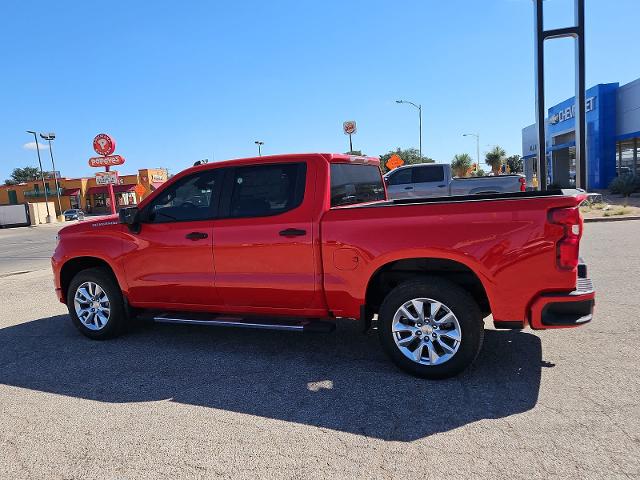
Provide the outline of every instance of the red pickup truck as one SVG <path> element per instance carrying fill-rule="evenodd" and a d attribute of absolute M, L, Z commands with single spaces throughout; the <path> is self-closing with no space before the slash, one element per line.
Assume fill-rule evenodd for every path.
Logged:
<path fill-rule="evenodd" d="M 366 329 L 375 320 L 382 347 L 397 365 L 415 375 L 430 378 L 452 377 L 473 362 L 483 344 L 483 319 L 491 314 L 496 328 L 522 329 L 528 325 L 535 329 L 574 327 L 591 321 L 595 294 L 578 252 L 583 224 L 578 207 L 585 194 L 575 191 L 524 192 L 421 199 L 388 200 L 377 159 L 336 154 L 300 154 L 243 159 L 196 166 L 178 174 L 134 208 L 122 210 L 119 215 L 78 223 L 61 230 L 52 260 L 57 296 L 65 304 L 76 327 L 89 338 L 104 339 L 120 334 L 132 316 L 146 315 L 159 322 L 236 326 L 288 330 L 331 330 L 339 316 L 356 320 Z"/>

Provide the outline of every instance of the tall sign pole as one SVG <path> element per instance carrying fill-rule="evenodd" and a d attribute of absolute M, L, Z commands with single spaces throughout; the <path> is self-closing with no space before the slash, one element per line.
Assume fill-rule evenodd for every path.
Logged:
<path fill-rule="evenodd" d="M 93 141 L 93 148 L 100 157 L 93 157 L 89 159 L 89 165 L 93 167 L 104 167 L 106 172 L 102 175 L 96 174 L 96 179 L 101 178 L 107 185 L 110 201 L 111 213 L 115 215 L 116 209 L 115 196 L 113 186 L 117 179 L 117 172 L 110 172 L 110 167 L 116 165 L 120 165 L 124 163 L 124 159 L 119 155 L 112 155 L 115 150 L 116 143 L 113 138 L 106 134 L 98 134 Z M 110 173 L 116 173 L 114 174 L 110 175 Z"/>
<path fill-rule="evenodd" d="M 584 0 L 574 0 L 574 10 L 575 26 L 545 30 L 544 25 L 543 0 L 534 0 L 535 34 L 536 108 L 537 139 L 538 143 L 537 155 L 539 186 L 540 190 L 546 190 L 548 174 L 546 160 L 545 109 L 544 76 L 544 42 L 551 39 L 571 37 L 575 42 L 575 75 L 576 79 L 575 90 L 576 111 L 575 120 L 576 168 L 576 188 L 587 189 L 586 140 L 586 123 L 585 92 L 586 88 L 585 75 L 585 53 Z"/>
<path fill-rule="evenodd" d="M 356 121 L 346 121 L 344 122 L 343 123 L 343 132 L 347 135 L 349 136 L 349 152 L 353 152 L 352 137 L 352 135 L 356 133 L 357 131 Z"/>

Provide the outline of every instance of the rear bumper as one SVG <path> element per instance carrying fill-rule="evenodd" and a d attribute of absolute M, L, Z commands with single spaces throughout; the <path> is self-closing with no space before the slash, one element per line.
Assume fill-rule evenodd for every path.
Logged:
<path fill-rule="evenodd" d="M 532 329 L 542 329 L 569 328 L 583 325 L 591 321 L 595 302 L 595 291 L 591 280 L 587 278 L 578 278 L 576 290 L 568 293 L 546 293 L 539 296 L 534 300 L 530 308 L 529 323 Z"/>

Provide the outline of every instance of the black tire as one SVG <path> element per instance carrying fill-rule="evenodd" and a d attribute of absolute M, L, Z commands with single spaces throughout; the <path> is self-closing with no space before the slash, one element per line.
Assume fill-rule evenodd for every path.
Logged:
<path fill-rule="evenodd" d="M 454 283 L 440 277 L 422 277 L 418 280 L 412 280 L 401 284 L 394 288 L 385 298 L 379 311 L 378 322 L 378 333 L 383 349 L 396 365 L 410 374 L 423 378 L 436 379 L 448 378 L 456 375 L 471 365 L 476 358 L 482 346 L 484 335 L 484 327 L 482 314 L 477 304 L 469 293 Z M 457 318 L 461 333 L 461 337 L 457 350 L 450 359 L 440 364 L 430 365 L 416 362 L 405 356 L 397 345 L 392 330 L 393 318 L 398 309 L 411 299 L 426 298 L 435 300 L 446 306 Z"/>
<path fill-rule="evenodd" d="M 91 268 L 81 271 L 75 275 L 70 283 L 67 293 L 67 306 L 73 323 L 80 332 L 89 338 L 96 340 L 103 340 L 116 337 L 123 332 L 128 319 L 126 307 L 122 293 L 116 281 L 111 273 L 105 269 L 101 268 Z M 103 327 L 98 330 L 92 330 L 83 324 L 76 312 L 74 303 L 74 299 L 77 289 L 86 282 L 92 282 L 98 285 L 107 295 L 109 302 L 110 310 L 108 319 Z"/>

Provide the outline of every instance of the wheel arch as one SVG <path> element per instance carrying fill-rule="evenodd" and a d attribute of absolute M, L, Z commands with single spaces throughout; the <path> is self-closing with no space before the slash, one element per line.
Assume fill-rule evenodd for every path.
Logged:
<path fill-rule="evenodd" d="M 101 258 L 93 256 L 81 256 L 72 258 L 65 262 L 60 269 L 60 286 L 62 290 L 63 298 L 66 298 L 69 286 L 73 278 L 81 271 L 92 268 L 103 268 L 109 273 L 120 287 L 123 290 L 113 267 L 105 260 Z"/>
<path fill-rule="evenodd" d="M 368 281 L 365 296 L 365 303 L 369 312 L 373 313 L 377 312 L 386 293 L 401 283 L 426 275 L 443 277 L 457 284 L 469 292 L 477 303 L 484 317 L 491 313 L 491 307 L 486 287 L 475 270 L 463 263 L 455 260 L 433 257 L 414 257 L 392 260 L 378 267 Z"/>

